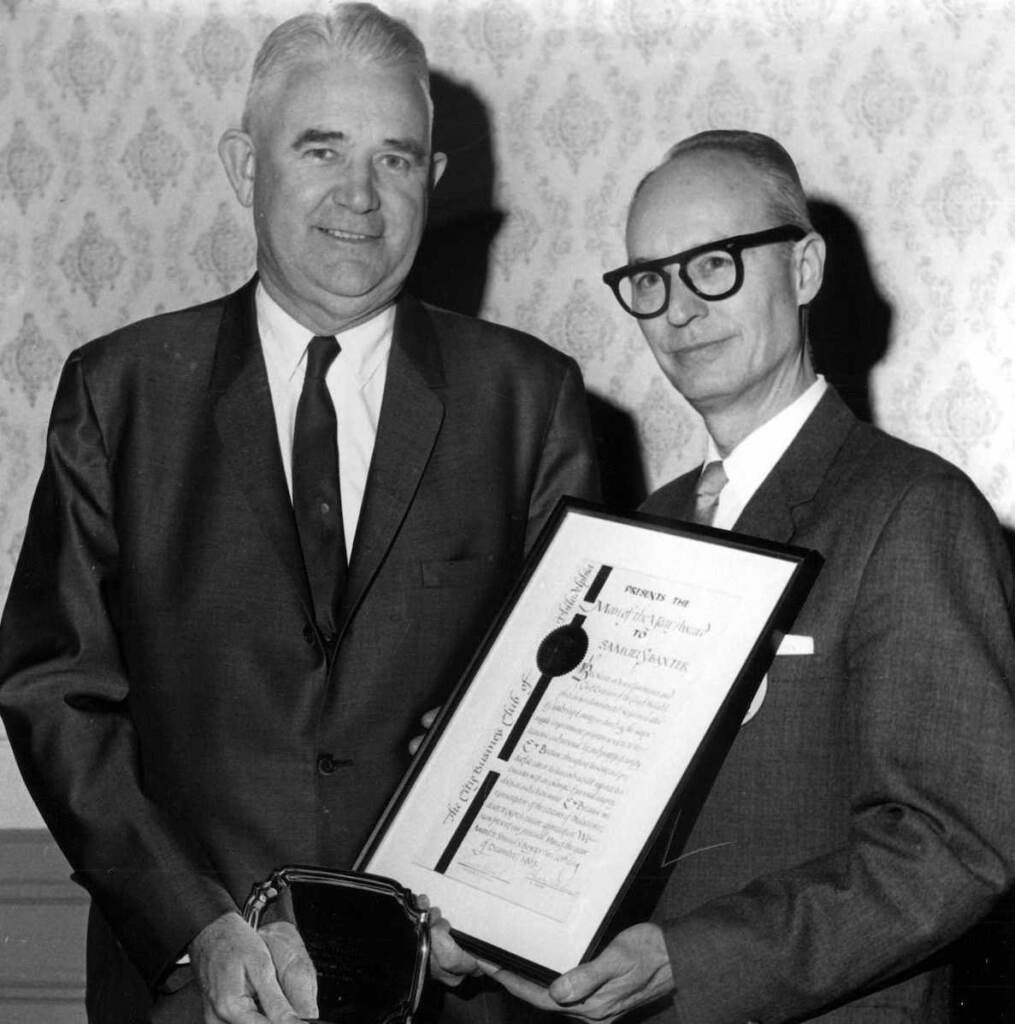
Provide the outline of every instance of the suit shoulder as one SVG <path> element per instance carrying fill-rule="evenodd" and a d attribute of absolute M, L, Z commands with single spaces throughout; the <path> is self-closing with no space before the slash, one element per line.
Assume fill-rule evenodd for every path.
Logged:
<path fill-rule="evenodd" d="M 883 535 L 936 544 L 960 530 L 971 530 L 981 537 L 1000 535 L 997 516 L 982 492 L 964 471 L 936 453 L 893 436 L 867 423 L 855 423 L 835 456 L 822 473 L 817 489 L 811 495 L 804 518 L 813 525 L 842 534 L 857 550 L 876 543 Z M 783 485 L 792 490 L 789 467 L 783 475 Z"/>
<path fill-rule="evenodd" d="M 843 450 L 843 463 L 859 486 L 899 492 L 905 491 L 922 482 L 937 481 L 966 485 L 979 493 L 974 484 L 963 470 L 937 453 L 892 435 L 868 423 L 857 422 Z"/>
<path fill-rule="evenodd" d="M 477 360 L 519 364 L 526 367 L 541 366 L 559 373 L 577 365 L 573 358 L 534 336 L 518 329 L 443 309 L 429 304 L 423 304 L 443 345 L 454 360 Z"/>
<path fill-rule="evenodd" d="M 178 358 L 185 355 L 192 359 L 205 349 L 210 353 L 221 320 L 225 297 L 220 297 L 203 303 L 178 310 L 158 314 L 133 322 L 88 342 L 70 354 L 68 362 L 80 362 L 89 373 L 103 373 L 115 368 L 129 365 L 139 360 L 149 361 L 155 352 L 161 352 Z"/>

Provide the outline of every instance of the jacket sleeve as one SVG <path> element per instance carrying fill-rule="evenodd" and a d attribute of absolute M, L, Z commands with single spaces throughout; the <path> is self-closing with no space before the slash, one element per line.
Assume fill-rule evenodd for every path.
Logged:
<path fill-rule="evenodd" d="M 676 983 L 677 1018 L 698 1024 L 799 1019 L 895 979 L 955 939 L 985 913 L 1015 878 L 1015 647 L 1012 636 L 1010 562 L 992 512 L 977 492 L 958 474 L 925 475 L 902 494 L 887 518 L 863 570 L 846 631 L 847 694 L 842 728 L 848 730 L 851 789 L 849 841 L 827 854 L 765 876 L 663 925 Z"/>
<path fill-rule="evenodd" d="M 591 500 L 600 500 L 599 474 L 586 396 L 580 371 L 574 361 L 569 359 L 558 390 L 555 404 L 543 441 L 541 457 L 530 499 L 528 524 L 526 531 L 526 550 L 530 549 L 548 520 L 561 496 L 571 496 Z"/>
<path fill-rule="evenodd" d="M 235 905 L 204 858 L 145 795 L 130 712 L 131 683 L 120 655 L 117 626 L 119 554 L 111 461 L 89 393 L 81 356 L 75 353 L 67 363 L 58 386 L 48 432 L 45 460 L 0 628 L 0 709 L 19 767 L 45 821 L 74 870 L 74 878 L 87 889 L 147 982 L 154 984 L 201 927 Z"/>

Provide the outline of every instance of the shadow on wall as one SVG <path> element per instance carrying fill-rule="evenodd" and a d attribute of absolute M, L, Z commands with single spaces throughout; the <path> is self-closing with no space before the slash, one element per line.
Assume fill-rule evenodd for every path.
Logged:
<path fill-rule="evenodd" d="M 590 413 L 600 471 L 603 499 L 606 504 L 619 511 L 635 510 L 647 495 L 647 483 L 641 448 L 635 421 L 631 415 L 601 395 L 589 394 Z"/>
<path fill-rule="evenodd" d="M 434 103 L 434 151 L 448 155 L 448 166 L 432 198 L 428 222 L 407 287 L 422 300 L 471 316 L 479 315 L 486 287 L 491 246 L 504 218 L 494 205 L 494 173 L 490 118 L 484 103 L 472 89 L 437 71 L 431 74 L 431 92 Z"/>
<path fill-rule="evenodd" d="M 870 388 L 871 370 L 888 352 L 892 313 L 891 309 L 878 290 L 873 278 L 862 240 L 855 222 L 839 207 L 827 201 L 813 200 L 808 205 L 814 227 L 826 240 L 827 248 L 824 283 L 809 312 L 809 334 L 815 367 L 836 388 L 855 415 L 867 422 L 873 422 Z"/>
<path fill-rule="evenodd" d="M 494 203 L 495 174 L 490 118 L 484 103 L 470 87 L 436 71 L 431 76 L 431 90 L 434 102 L 434 150 L 448 155 L 447 169 L 433 196 L 427 227 L 407 287 L 422 300 L 470 316 L 480 314 L 487 284 L 491 247 L 505 217 Z M 636 427 L 631 416 L 603 396 L 589 394 L 589 403 L 606 504 L 619 509 L 634 509 L 646 495 L 646 480 Z"/>
<path fill-rule="evenodd" d="M 827 241 L 827 252 L 824 283 L 810 310 L 810 340 L 815 367 L 837 388 L 855 415 L 867 422 L 874 423 L 870 392 L 870 378 L 874 366 L 883 359 L 889 348 L 892 311 L 875 284 L 856 223 L 841 208 L 827 201 L 811 200 L 809 208 L 815 228 Z M 1003 529 L 1008 549 L 1015 563 L 1015 530 Z"/>

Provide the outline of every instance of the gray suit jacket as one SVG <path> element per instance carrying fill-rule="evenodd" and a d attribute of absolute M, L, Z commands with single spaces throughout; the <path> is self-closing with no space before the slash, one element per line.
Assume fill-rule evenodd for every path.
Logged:
<path fill-rule="evenodd" d="M 646 1019 L 698 1024 L 815 1019 L 839 1022 L 927 1022 L 947 1020 L 947 977 L 927 961 L 984 914 L 1015 877 L 1015 649 L 1011 632 L 1012 571 L 996 518 L 968 479 L 947 462 L 857 421 L 834 392 L 828 392 L 734 526 L 737 532 L 815 549 L 824 557 L 824 567 L 792 630 L 813 639 L 813 655 L 776 656 L 760 711 L 741 730 L 685 845 L 654 915 L 666 934 L 677 987 L 672 1003 Z M 643 506 L 646 512 L 676 517 L 689 515 L 696 470 L 659 489 Z"/>
<path fill-rule="evenodd" d="M 561 494 L 596 496 L 596 473 L 581 377 L 573 361 L 525 334 L 400 300 L 377 438 L 339 619 L 338 647 L 330 666 L 318 635 L 283 471 L 249 283 L 233 296 L 127 327 L 71 354 L 55 397 L 44 468 L 0 631 L 0 710 L 30 790 L 96 909 L 89 938 L 90 1019 L 120 1024 L 142 1013 L 147 993 L 197 931 L 217 915 L 242 903 L 254 882 L 285 862 L 348 868 L 408 763 L 406 746 L 423 711 L 443 700 Z"/>

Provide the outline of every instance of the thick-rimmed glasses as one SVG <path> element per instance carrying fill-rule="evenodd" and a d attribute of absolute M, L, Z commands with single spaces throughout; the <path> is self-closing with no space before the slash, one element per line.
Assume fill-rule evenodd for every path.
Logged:
<path fill-rule="evenodd" d="M 667 257 L 630 264 L 603 274 L 603 280 L 612 290 L 625 311 L 638 319 L 648 319 L 661 314 L 669 305 L 671 285 L 671 267 L 676 266 L 679 278 L 694 294 L 707 301 L 717 301 L 730 297 L 741 288 L 744 278 L 742 250 L 785 241 L 799 241 L 808 233 L 797 225 L 783 225 L 761 231 L 734 236 L 704 244 Z"/>

